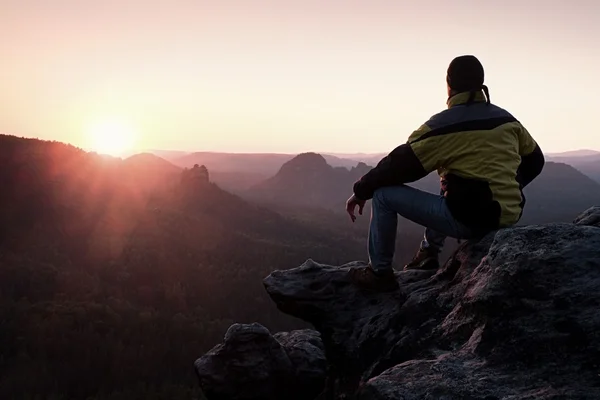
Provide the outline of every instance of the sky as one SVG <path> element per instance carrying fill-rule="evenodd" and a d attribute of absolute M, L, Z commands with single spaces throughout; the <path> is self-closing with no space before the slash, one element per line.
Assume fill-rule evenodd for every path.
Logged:
<path fill-rule="evenodd" d="M 476 1 L 458 0 L 149 0 L 0 0 L 0 133 L 66 142 L 82 147 L 165 149 L 193 151 L 282 152 L 324 151 L 345 153 L 390 151 L 430 117 L 446 108 L 445 72 L 454 56 L 473 53 L 483 63 L 492 102 L 508 110 L 522 122 L 546 152 L 586 148 L 600 150 L 600 132 L 592 118 L 600 107 L 600 0 L 539 1 L 535 0 Z"/>

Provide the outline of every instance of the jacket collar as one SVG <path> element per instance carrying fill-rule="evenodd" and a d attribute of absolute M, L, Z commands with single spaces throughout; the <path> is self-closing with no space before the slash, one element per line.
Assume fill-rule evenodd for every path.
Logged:
<path fill-rule="evenodd" d="M 470 92 L 461 92 L 449 98 L 447 101 L 448 108 L 451 108 L 455 106 L 462 105 L 466 104 L 470 96 Z M 483 90 L 477 90 L 473 102 L 475 103 L 486 102 L 486 99 Z"/>

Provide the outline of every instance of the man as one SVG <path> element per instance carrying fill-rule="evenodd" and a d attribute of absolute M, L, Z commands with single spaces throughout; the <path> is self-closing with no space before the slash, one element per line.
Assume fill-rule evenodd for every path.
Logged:
<path fill-rule="evenodd" d="M 398 214 L 425 227 L 425 235 L 418 253 L 405 269 L 418 268 L 435 269 L 439 267 L 438 256 L 446 237 L 465 239 L 480 237 L 491 231 L 514 225 L 520 220 L 525 202 L 522 189 L 541 173 L 545 161 L 541 149 L 522 124 L 504 109 L 491 104 L 488 88 L 484 84 L 484 68 L 475 56 L 459 56 L 451 62 L 447 71 L 448 108 L 436 115 L 411 134 L 408 141 L 395 149 L 380 161 L 378 165 L 354 184 L 354 193 L 347 202 L 346 209 L 354 222 L 356 206 L 361 214 L 366 201 L 373 198 L 371 221 L 368 243 L 369 263 L 367 267 L 350 270 L 349 277 L 359 287 L 376 291 L 390 291 L 398 288 L 392 265 L 395 247 Z M 437 195 L 421 191 L 403 184 L 419 180 L 437 169 L 441 179 L 441 194 Z"/>

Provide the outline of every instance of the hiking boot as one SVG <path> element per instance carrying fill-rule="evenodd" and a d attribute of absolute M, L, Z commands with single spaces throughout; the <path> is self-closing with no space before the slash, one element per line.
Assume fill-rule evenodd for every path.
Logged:
<path fill-rule="evenodd" d="M 424 248 L 426 249 L 421 248 L 414 257 L 411 262 L 404 266 L 404 270 L 418 269 L 423 270 L 435 270 L 439 268 L 439 251 L 435 248 Z"/>
<path fill-rule="evenodd" d="M 383 272 L 376 273 L 370 265 L 364 266 L 366 267 L 353 268 L 349 270 L 348 275 L 351 282 L 359 288 L 376 292 L 389 292 L 397 290 L 399 286 L 392 268 L 390 268 Z"/>

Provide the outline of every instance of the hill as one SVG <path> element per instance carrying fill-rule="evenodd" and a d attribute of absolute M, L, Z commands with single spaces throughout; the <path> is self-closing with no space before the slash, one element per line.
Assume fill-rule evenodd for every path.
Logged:
<path fill-rule="evenodd" d="M 261 277 L 282 265 L 297 263 L 312 255 L 338 263 L 364 257 L 363 244 L 350 234 L 335 234 L 329 229 L 315 227 L 251 204 L 223 190 L 211 182 L 192 179 L 187 172 L 173 175 L 177 170 L 163 160 L 145 154 L 124 160 L 100 156 L 60 143 L 0 136 L 0 180 L 3 190 L 0 200 L 0 311 L 0 398 L 92 398 L 97 400 L 151 397 L 157 393 L 168 399 L 199 398 L 190 366 L 195 353 L 208 350 L 233 320 L 256 321 L 278 329 L 302 326 L 294 319 L 281 317 L 267 300 L 260 283 Z M 165 179 L 145 180 L 146 176 L 164 173 Z"/>
<path fill-rule="evenodd" d="M 163 158 L 152 153 L 139 153 L 124 159 L 124 164 L 130 169 L 145 170 L 151 173 L 165 174 L 172 173 L 180 173 L 181 169 Z"/>
<path fill-rule="evenodd" d="M 264 181 L 270 177 L 264 174 L 251 172 L 235 171 L 227 172 L 229 171 L 215 171 L 211 169 L 211 180 L 227 191 L 240 195 L 244 193 L 252 187 Z"/>
<path fill-rule="evenodd" d="M 552 154 L 548 156 L 548 159 L 555 162 L 567 164 L 572 166 L 597 182 L 600 183 L 600 152 L 592 150 L 582 150 L 578 151 Z"/>
<path fill-rule="evenodd" d="M 389 153 L 352 153 L 348 154 L 342 153 L 329 153 L 328 155 L 344 159 L 352 160 L 354 163 L 358 162 L 362 162 L 369 165 L 375 165 L 384 157 Z"/>
<path fill-rule="evenodd" d="M 285 154 L 254 154 L 232 153 L 204 152 L 195 152 L 176 159 L 172 162 L 181 167 L 190 167 L 195 164 L 205 165 L 210 170 L 213 181 L 225 189 L 234 193 L 242 193 L 250 188 L 274 175 L 279 168 L 286 162 L 293 158 L 293 155 Z"/>
<path fill-rule="evenodd" d="M 190 167 L 195 164 L 206 165 L 210 171 L 214 182 L 226 190 L 242 195 L 255 186 L 276 175 L 284 164 L 294 159 L 297 155 L 293 154 L 269 153 L 232 153 L 210 152 L 194 152 L 178 158 L 168 158 L 179 167 Z M 351 155 L 321 154 L 331 167 L 342 167 L 349 170 L 356 167 L 361 158 L 361 154 L 356 154 L 356 160 Z M 374 165 L 381 158 L 376 155 L 362 155 L 369 159 L 376 159 Z"/>
<path fill-rule="evenodd" d="M 177 159 L 173 162 L 177 165 L 183 167 L 189 167 L 194 164 L 202 164 L 207 166 L 211 171 L 220 172 L 242 172 L 262 174 L 268 177 L 275 175 L 282 165 L 294 158 L 297 154 L 265 153 L 231 153 L 209 152 L 196 152 Z M 335 167 L 341 167 L 350 168 L 357 165 L 357 161 L 331 155 L 323 155 L 329 164 Z"/>
<path fill-rule="evenodd" d="M 600 152 L 595 150 L 585 149 L 577 150 L 563 152 L 553 153 L 547 153 L 547 157 L 551 159 L 561 158 L 565 158 L 569 157 L 573 158 L 593 156 L 600 156 Z"/>
<path fill-rule="evenodd" d="M 162 158 L 150 153 L 137 154 L 125 159 L 119 167 L 121 174 L 121 179 L 132 181 L 139 187 L 144 187 L 146 191 L 150 191 L 178 178 L 182 171 L 181 169 Z"/>
<path fill-rule="evenodd" d="M 147 150 L 148 153 L 151 153 L 160 157 L 170 162 L 172 162 L 189 154 L 190 153 L 185 151 L 171 150 L 159 150 L 154 149 L 150 150 Z"/>
<path fill-rule="evenodd" d="M 297 156 L 283 165 L 275 176 L 251 188 L 247 193 L 247 197 L 271 204 L 283 204 L 297 206 L 332 208 L 339 208 L 351 193 L 352 184 L 371 168 L 362 163 L 349 170 L 342 167 L 332 167 L 323 156 L 315 153 L 305 153 Z"/>
<path fill-rule="evenodd" d="M 596 182 L 600 183 L 600 157 L 596 160 L 594 160 L 580 163 L 575 165 L 575 168 L 582 172 L 591 178 Z"/>
<path fill-rule="evenodd" d="M 569 165 L 555 162 L 547 162 L 540 176 L 529 185 L 524 191 L 527 201 L 523 216 L 522 223 L 532 223 L 565 222 L 573 220 L 578 214 L 578 210 L 586 209 L 592 206 L 600 204 L 600 184 Z"/>

